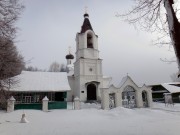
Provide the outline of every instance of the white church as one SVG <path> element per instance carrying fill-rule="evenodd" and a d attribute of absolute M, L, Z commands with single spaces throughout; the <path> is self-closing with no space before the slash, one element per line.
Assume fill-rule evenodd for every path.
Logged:
<path fill-rule="evenodd" d="M 102 108 L 107 109 L 113 107 L 119 106 L 136 107 L 151 107 L 152 97 L 151 90 L 144 85 L 143 87 L 138 87 L 127 74 L 126 78 L 125 76 L 117 89 L 114 85 L 110 85 L 111 81 L 111 77 L 104 76 L 102 70 L 102 60 L 99 56 L 98 43 L 98 37 L 93 30 L 93 29 L 89 20 L 89 16 L 86 12 L 84 15 L 84 21 L 80 33 L 76 33 L 76 59 L 74 63 L 72 62 L 74 57 L 70 52 L 66 57 L 67 61 L 68 75 L 68 80 L 71 88 L 71 92 L 69 92 L 67 99 L 68 101 L 72 101 L 74 97 L 78 97 L 82 101 L 84 102 L 93 100 L 97 101 L 101 101 L 102 105 Z"/>
<path fill-rule="evenodd" d="M 66 103 L 74 100 L 74 98 L 78 98 L 82 102 L 97 102 L 101 103 L 102 109 L 109 109 L 114 108 L 119 106 L 123 106 L 128 108 L 132 108 L 139 107 L 137 108 L 146 107 L 152 107 L 152 94 L 151 89 L 144 85 L 140 87 L 132 80 L 130 76 L 125 76 L 116 88 L 115 86 L 111 84 L 111 77 L 104 76 L 102 70 L 102 60 L 99 56 L 98 43 L 98 37 L 95 33 L 93 29 L 89 20 L 89 16 L 86 12 L 84 15 L 84 21 L 80 32 L 76 34 L 76 48 L 75 61 L 73 56 L 70 51 L 66 56 L 67 62 L 67 73 L 60 72 L 56 73 L 48 72 L 34 72 L 24 71 L 18 76 L 20 83 L 16 87 L 11 89 L 12 92 L 17 102 L 20 105 L 28 103 L 41 103 L 43 97 L 47 96 L 50 102 L 56 101 L 63 102 L 62 106 L 66 109 Z M 16 108 L 23 108 L 20 106 Z M 33 106 L 29 108 L 33 108 Z"/>
<path fill-rule="evenodd" d="M 84 14 L 84 20 L 80 33 L 77 33 L 76 38 L 76 61 L 72 65 L 73 55 L 69 53 L 66 57 L 67 61 L 68 73 L 68 79 L 72 92 L 69 98 L 71 98 L 75 96 L 79 97 L 81 101 L 94 100 L 101 100 L 101 94 L 100 92 L 101 88 L 106 88 L 109 83 L 111 79 L 111 78 L 104 77 L 102 71 L 102 59 L 99 58 L 98 41 L 98 37 L 94 32 L 90 23 L 88 14 Z"/>

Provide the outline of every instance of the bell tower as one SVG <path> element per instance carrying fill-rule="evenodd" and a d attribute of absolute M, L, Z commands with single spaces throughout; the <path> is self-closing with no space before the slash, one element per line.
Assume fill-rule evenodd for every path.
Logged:
<path fill-rule="evenodd" d="M 76 59 L 83 58 L 98 59 L 99 57 L 98 44 L 97 40 L 98 42 L 98 36 L 96 35 L 95 34 L 92 28 L 91 24 L 89 20 L 89 16 L 86 12 L 84 15 L 84 21 L 82 26 L 81 29 L 80 33 L 77 33 L 76 38 Z"/>
<path fill-rule="evenodd" d="M 89 20 L 89 16 L 86 12 L 84 15 L 84 21 L 80 31 L 80 33 L 77 33 L 76 38 L 76 60 L 74 64 L 74 87 L 75 85 L 74 92 L 74 96 L 78 96 L 79 97 L 81 101 L 94 100 L 100 100 L 100 89 L 102 86 L 102 59 L 99 58 L 98 41 L 98 37 L 95 33 L 93 29 Z"/>

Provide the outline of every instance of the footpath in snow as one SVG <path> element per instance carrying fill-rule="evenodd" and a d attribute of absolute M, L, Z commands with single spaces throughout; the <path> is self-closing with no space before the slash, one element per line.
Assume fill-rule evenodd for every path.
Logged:
<path fill-rule="evenodd" d="M 110 110 L 104 110 L 100 109 L 100 105 L 92 104 L 82 104 L 82 110 L 71 110 L 71 103 L 70 103 L 67 110 L 52 110 L 49 112 L 44 112 L 37 110 L 24 110 L 26 117 L 29 123 L 20 123 L 21 118 L 23 110 L 19 110 L 9 113 L 4 112 L 0 110 L 0 135 L 62 135 L 180 135 L 180 104 L 177 104 L 173 107 L 165 107 L 165 105 L 161 103 L 154 103 L 154 107 L 151 109 L 147 108 L 135 109 L 129 109 L 120 107 Z"/>

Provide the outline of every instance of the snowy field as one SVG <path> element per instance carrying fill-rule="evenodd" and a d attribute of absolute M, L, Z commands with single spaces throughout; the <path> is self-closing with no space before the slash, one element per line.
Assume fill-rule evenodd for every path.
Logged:
<path fill-rule="evenodd" d="M 145 108 L 147 109 L 128 109 L 119 107 L 111 110 L 101 110 L 99 105 L 89 104 L 83 104 L 81 110 L 72 110 L 70 105 L 68 110 L 52 110 L 49 112 L 44 112 L 36 110 L 25 110 L 27 121 L 28 119 L 29 123 L 20 123 L 21 116 L 24 110 L 19 110 L 9 113 L 4 112 L 0 110 L 0 135 L 180 135 L 180 104 L 177 104 L 173 107 L 165 107 L 164 104 L 158 103 L 154 103 L 154 107 L 151 109 Z"/>

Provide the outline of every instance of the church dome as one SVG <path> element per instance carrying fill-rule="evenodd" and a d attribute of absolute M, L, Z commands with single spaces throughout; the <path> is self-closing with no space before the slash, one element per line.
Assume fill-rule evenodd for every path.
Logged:
<path fill-rule="evenodd" d="M 74 59 L 74 56 L 72 54 L 68 54 L 67 56 L 66 54 L 66 59 Z"/>

